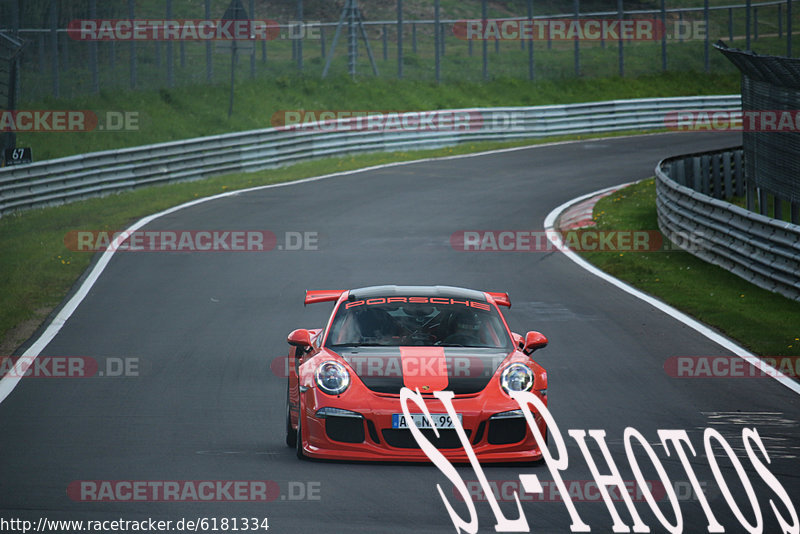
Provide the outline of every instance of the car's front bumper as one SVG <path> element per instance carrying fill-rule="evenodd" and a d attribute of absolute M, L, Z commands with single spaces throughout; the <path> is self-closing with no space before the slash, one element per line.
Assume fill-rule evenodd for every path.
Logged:
<path fill-rule="evenodd" d="M 403 413 L 399 395 L 377 394 L 363 387 L 358 391 L 349 391 L 338 397 L 325 394 L 312 387 L 302 394 L 302 448 L 307 456 L 316 458 L 379 461 L 428 461 L 428 457 L 419 447 L 409 429 L 392 429 L 392 415 Z M 541 458 L 541 450 L 522 416 L 497 418 L 497 414 L 518 410 L 519 406 L 498 387 L 490 387 L 477 394 L 457 396 L 451 401 L 455 410 L 462 418 L 462 424 L 472 449 L 480 462 L 500 462 L 533 461 Z M 454 429 L 440 430 L 440 439 L 435 439 L 432 430 L 423 430 L 423 434 L 436 445 L 437 449 L 451 462 L 466 462 L 470 460 Z M 432 396 L 425 395 L 426 406 L 431 414 L 447 412 L 441 401 Z M 323 408 L 334 408 L 351 412 L 345 416 L 337 415 L 318 415 Z M 544 436 L 547 428 L 542 418 L 534 411 L 535 422 Z M 416 405 L 409 403 L 409 412 L 422 413 Z"/>

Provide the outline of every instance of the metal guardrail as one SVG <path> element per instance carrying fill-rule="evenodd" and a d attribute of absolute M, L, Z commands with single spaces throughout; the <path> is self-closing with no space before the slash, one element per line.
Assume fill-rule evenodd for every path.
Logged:
<path fill-rule="evenodd" d="M 722 151 L 673 157 L 660 161 L 656 169 L 658 223 L 662 232 L 677 243 L 690 246 L 683 247 L 689 252 L 706 261 L 720 266 L 754 284 L 800 302 L 800 226 L 761 215 L 721 200 L 735 196 L 742 196 L 744 189 L 742 151 L 740 147 Z M 686 240 L 687 235 L 696 237 Z"/>
<path fill-rule="evenodd" d="M 0 215 L 17 210 L 60 204 L 149 185 L 190 180 L 228 173 L 260 170 L 315 158 L 367 152 L 429 149 L 476 141 L 497 141 L 619 131 L 666 129 L 669 125 L 668 112 L 679 110 L 739 110 L 741 104 L 739 95 L 660 98 L 530 107 L 484 108 L 427 112 L 436 114 L 440 127 L 431 129 L 358 127 L 357 119 L 351 119 L 248 131 L 60 158 L 23 166 L 0 169 Z M 447 117 L 455 119 L 448 126 Z"/>

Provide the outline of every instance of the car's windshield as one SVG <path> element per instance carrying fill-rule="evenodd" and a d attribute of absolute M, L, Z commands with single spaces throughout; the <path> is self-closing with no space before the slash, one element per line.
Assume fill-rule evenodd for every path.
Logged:
<path fill-rule="evenodd" d="M 396 346 L 423 345 L 501 348 L 510 349 L 511 341 L 496 310 L 489 303 L 476 301 L 434 297 L 383 297 L 343 302 L 339 307 L 326 339 L 326 347 L 358 346 Z"/>

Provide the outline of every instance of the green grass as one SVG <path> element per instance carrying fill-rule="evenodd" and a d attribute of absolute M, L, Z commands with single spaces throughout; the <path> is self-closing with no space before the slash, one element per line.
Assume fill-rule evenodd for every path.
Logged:
<path fill-rule="evenodd" d="M 424 110 L 469 107 L 518 106 L 567 103 L 645 97 L 736 93 L 739 89 L 739 77 L 735 74 L 726 75 L 668 72 L 625 78 L 543 80 L 534 84 L 516 78 L 502 78 L 486 82 L 456 82 L 440 85 L 429 81 L 380 79 L 356 82 L 344 75 L 324 80 L 290 74 L 267 80 L 245 80 L 236 89 L 234 115 L 228 120 L 227 109 L 229 91 L 226 85 L 193 86 L 147 91 L 104 91 L 98 96 L 87 96 L 56 100 L 48 98 L 27 107 L 31 109 L 75 109 L 92 110 L 102 118 L 107 111 L 138 112 L 138 130 L 116 132 L 95 130 L 90 132 L 50 133 L 18 133 L 17 146 L 31 146 L 36 161 L 81 153 L 183 139 L 222 133 L 270 127 L 273 115 L 283 110 Z"/>
<path fill-rule="evenodd" d="M 719 267 L 706 263 L 683 250 L 646 252 L 603 252 L 581 253 L 583 257 L 610 274 L 658 298 L 715 328 L 757 354 L 764 356 L 800 356 L 800 303 L 759 288 Z M 628 187 L 600 200 L 593 210 L 599 230 L 658 230 L 655 203 L 655 180 L 650 179 Z"/>

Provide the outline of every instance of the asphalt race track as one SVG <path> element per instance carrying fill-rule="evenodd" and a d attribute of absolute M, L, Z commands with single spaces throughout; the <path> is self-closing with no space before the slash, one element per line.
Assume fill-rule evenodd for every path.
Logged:
<path fill-rule="evenodd" d="M 657 429 L 686 429 L 698 455 L 691 459 L 717 519 L 730 533 L 744 531 L 725 499 L 703 451 L 703 429 L 715 427 L 734 448 L 759 498 L 760 514 L 754 513 L 732 463 L 714 446 L 724 478 L 747 521 L 763 516 L 763 533 L 782 532 L 769 500 L 788 521 L 789 511 L 749 462 L 741 437 L 742 426 L 757 428 L 772 459 L 768 467 L 795 505 L 800 501 L 800 397 L 772 379 L 682 379 L 669 377 L 663 367 L 670 356 L 725 355 L 725 351 L 690 328 L 581 269 L 558 252 L 463 252 L 452 249 L 449 236 L 460 230 L 542 230 L 544 217 L 556 206 L 594 190 L 651 176 L 657 160 L 667 156 L 738 144 L 738 135 L 680 133 L 566 143 L 457 159 L 428 161 L 236 195 L 183 209 L 152 222 L 149 230 L 272 230 L 282 244 L 284 232 L 317 232 L 318 250 L 254 252 L 117 253 L 81 305 L 42 354 L 48 356 L 89 356 L 99 362 L 135 361 L 137 368 L 124 377 L 24 379 L 0 406 L 0 518 L 102 520 L 268 518 L 271 533 L 453 532 L 454 528 L 435 486 L 439 484 L 465 520 L 468 508 L 454 496 L 452 483 L 433 465 L 300 462 L 284 443 L 285 380 L 273 372 L 272 361 L 287 353 L 286 334 L 296 327 L 319 327 L 330 311 L 329 303 L 303 308 L 304 289 L 339 289 L 377 284 L 442 284 L 509 292 L 514 305 L 506 314 L 514 331 L 540 330 L 551 343 L 534 357 L 549 371 L 549 406 L 568 445 L 569 467 L 562 475 L 568 481 L 592 481 L 592 474 L 568 429 L 605 429 L 611 454 L 625 481 L 634 479 L 623 445 L 623 429 L 633 427 L 657 445 Z M 281 491 L 271 502 L 83 502 L 67 489 L 77 481 L 274 481 Z M 570 517 L 563 503 L 523 497 L 522 509 L 533 533 L 569 533 Z M 596 532 L 611 532 L 613 519 L 595 490 L 574 503 L 581 518 Z M 542 481 L 552 480 L 546 465 L 486 467 L 486 476 L 505 490 L 519 484 L 519 473 L 536 473 Z M 707 522 L 699 501 L 682 494 L 683 532 L 707 532 Z M 675 487 L 686 489 L 688 478 L 679 460 L 654 447 Z M 476 502 L 480 532 L 494 532 L 495 519 L 487 501 Z M 635 505 L 651 532 L 665 532 L 645 501 Z M 635 449 L 649 481 L 658 479 L 642 448 Z M 510 520 L 517 516 L 514 502 L 500 502 Z M 590 447 L 602 473 L 608 472 L 597 446 Z M 633 525 L 622 501 L 615 503 L 624 523 Z M 468 465 L 458 469 L 465 481 L 477 479 Z M 659 505 L 670 522 L 674 516 L 667 499 Z"/>

